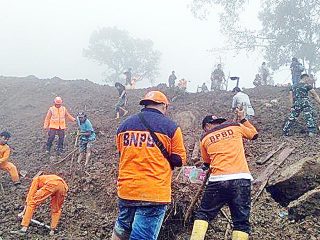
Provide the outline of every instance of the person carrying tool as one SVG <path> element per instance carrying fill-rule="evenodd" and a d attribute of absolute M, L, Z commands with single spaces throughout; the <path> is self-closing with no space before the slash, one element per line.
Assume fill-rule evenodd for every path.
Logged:
<path fill-rule="evenodd" d="M 289 99 L 290 97 L 291 109 L 290 114 L 287 121 L 285 123 L 283 129 L 283 135 L 289 136 L 289 132 L 293 124 L 299 116 L 302 111 L 308 128 L 308 133 L 310 137 L 314 137 L 317 132 L 317 127 L 314 110 L 310 101 L 308 93 L 310 93 L 320 106 L 320 99 L 318 95 L 311 85 L 308 84 L 309 80 L 309 74 L 302 74 L 300 82 L 292 86 L 291 85 Z"/>
<path fill-rule="evenodd" d="M 113 231 L 112 240 L 132 239 L 133 240 L 156 240 L 159 233 L 166 210 L 167 204 L 171 202 L 171 187 L 172 169 L 183 165 L 186 161 L 186 152 L 183 141 L 182 133 L 177 124 L 165 116 L 169 103 L 167 98 L 161 91 L 150 91 L 146 95 L 139 103 L 144 106 L 140 113 L 132 116 L 122 123 L 117 131 L 117 140 L 116 144 L 120 155 L 118 181 L 119 213 Z"/>
<path fill-rule="evenodd" d="M 243 93 L 239 87 L 235 87 L 232 92 L 236 94 L 233 97 L 232 106 L 232 110 L 235 111 L 237 110 L 235 109 L 243 109 L 245 113 L 245 117 L 248 119 L 251 119 L 254 115 L 255 113 L 250 101 L 249 97 L 247 94 Z"/>
<path fill-rule="evenodd" d="M 127 95 L 125 86 L 118 82 L 116 82 L 115 85 L 116 89 L 117 89 L 119 94 L 119 98 L 117 103 L 115 107 L 116 115 L 116 119 L 119 119 L 120 117 L 120 110 L 124 111 L 123 116 L 127 115 L 128 111 L 123 107 L 126 105 L 127 101 Z"/>
<path fill-rule="evenodd" d="M 169 88 L 174 89 L 175 85 L 175 81 L 177 78 L 175 74 L 175 71 L 172 71 L 172 73 L 169 77 L 168 79 L 169 87 Z"/>
<path fill-rule="evenodd" d="M 8 172 L 9 173 L 14 184 L 15 185 L 21 184 L 20 183 L 20 181 L 19 174 L 16 167 L 13 163 L 9 162 L 10 151 L 10 147 L 7 144 L 11 136 L 12 135 L 8 132 L 4 131 L 0 133 L 0 169 Z"/>
<path fill-rule="evenodd" d="M 21 223 L 22 227 L 20 230 L 13 232 L 19 235 L 25 235 L 32 219 L 33 214 L 36 208 L 41 204 L 48 198 L 51 197 L 51 228 L 50 235 L 54 235 L 54 232 L 57 227 L 61 214 L 62 206 L 68 190 L 68 187 L 65 181 L 60 177 L 56 175 L 43 175 L 34 178 L 31 184 L 26 200 L 26 204 L 22 212 L 18 216 L 23 218 Z"/>
<path fill-rule="evenodd" d="M 57 150 L 58 154 L 61 154 L 63 150 L 63 147 L 65 135 L 65 129 L 67 128 L 66 124 L 66 120 L 71 120 L 69 121 L 75 122 L 75 118 L 71 115 L 69 113 L 66 108 L 67 107 L 62 106 L 63 101 L 62 101 L 61 97 L 56 97 L 54 100 L 54 105 L 50 107 L 45 118 L 44 125 L 44 129 L 48 131 L 48 137 L 46 145 L 46 153 L 50 153 L 53 141 L 54 141 L 56 134 L 59 137 L 58 142 Z"/>
<path fill-rule="evenodd" d="M 90 160 L 92 145 L 95 140 L 96 136 L 96 135 L 93 128 L 91 123 L 86 114 L 82 112 L 79 112 L 77 116 L 77 122 L 80 130 L 79 137 L 80 142 L 79 143 L 79 150 L 78 163 L 80 164 L 82 160 L 84 155 L 86 155 L 85 164 L 86 167 Z"/>
<path fill-rule="evenodd" d="M 211 79 L 211 91 L 216 90 L 221 90 L 222 88 L 222 83 L 226 81 L 225 76 L 225 75 L 222 69 L 222 65 L 220 64 L 218 64 L 216 69 L 212 72 L 210 79 Z"/>
<path fill-rule="evenodd" d="M 202 198 L 200 206 L 195 216 L 191 240 L 204 240 L 208 226 L 208 223 L 216 217 L 223 205 L 228 204 L 231 214 L 233 225 L 232 240 L 245 240 L 249 239 L 250 225 L 249 221 L 251 196 L 251 182 L 252 178 L 245 156 L 243 142 L 243 138 L 253 140 L 257 138 L 258 134 L 255 128 L 245 117 L 244 111 L 237 110 L 238 119 L 241 119 L 239 123 L 226 123 L 226 118 L 219 118 L 213 115 L 209 115 L 204 118 L 202 122 L 202 127 L 205 132 L 201 139 L 200 147 L 202 156 L 204 163 L 203 168 L 210 169 L 211 173 Z"/>

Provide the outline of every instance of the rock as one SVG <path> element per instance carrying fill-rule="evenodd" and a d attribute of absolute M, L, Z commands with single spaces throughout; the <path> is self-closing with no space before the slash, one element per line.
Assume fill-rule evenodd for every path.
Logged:
<path fill-rule="evenodd" d="M 283 206 L 287 206 L 290 202 L 297 199 L 305 193 L 317 187 L 320 183 L 320 157 L 314 158 L 308 157 L 298 161 L 294 164 L 288 167 L 278 175 L 272 176 L 268 183 L 267 191 L 271 193 L 271 195 L 279 204 Z"/>
<path fill-rule="evenodd" d="M 176 113 L 173 118 L 178 124 L 181 128 L 183 130 L 191 129 L 195 127 L 196 125 L 196 118 L 195 114 L 191 111 L 184 111 L 180 112 Z"/>
<path fill-rule="evenodd" d="M 307 216 L 320 216 L 320 187 L 317 188 L 306 193 L 296 200 L 290 203 L 288 207 L 289 219 L 294 220 L 299 220 Z"/>

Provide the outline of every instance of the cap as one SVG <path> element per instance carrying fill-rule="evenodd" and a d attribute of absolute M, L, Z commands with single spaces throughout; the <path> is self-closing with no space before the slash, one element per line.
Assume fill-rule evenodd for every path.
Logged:
<path fill-rule="evenodd" d="M 207 123 L 215 123 L 220 124 L 226 121 L 226 119 L 224 118 L 218 117 L 214 115 L 209 115 L 205 117 L 202 122 L 202 126 L 203 130 L 205 126 Z"/>
<path fill-rule="evenodd" d="M 238 87 L 234 87 L 236 88 L 233 88 L 232 92 L 241 92 L 241 89 Z"/>

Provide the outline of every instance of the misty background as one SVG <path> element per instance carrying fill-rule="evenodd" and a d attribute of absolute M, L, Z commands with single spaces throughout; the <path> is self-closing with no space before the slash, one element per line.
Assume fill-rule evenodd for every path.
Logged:
<path fill-rule="evenodd" d="M 205 82 L 210 86 L 210 75 L 216 64 L 222 61 L 226 76 L 240 76 L 240 87 L 253 87 L 253 79 L 264 59 L 261 53 L 242 53 L 238 55 L 234 52 L 210 51 L 225 46 L 226 38 L 220 33 L 219 8 L 213 9 L 207 20 L 200 20 L 194 17 L 190 9 L 191 0 L 134 0 L 96 0 L 92 1 L 78 0 L 48 0 L 8 1 L 0 0 L 1 7 L 0 22 L 0 75 L 9 76 L 21 76 L 34 75 L 40 78 L 51 78 L 55 76 L 65 79 L 88 79 L 96 83 L 105 84 L 103 73 L 105 67 L 91 61 L 83 56 L 83 50 L 88 47 L 90 37 L 93 31 L 106 27 L 116 27 L 121 30 L 126 30 L 134 37 L 144 39 L 152 39 L 155 49 L 161 52 L 160 67 L 160 74 L 155 83 L 166 83 L 172 70 L 176 71 L 178 79 L 184 78 L 190 81 L 187 91 L 196 91 L 197 86 Z M 257 16 L 260 1 L 251 1 L 249 5 L 241 15 L 241 22 L 245 25 L 255 28 L 259 27 Z M 289 83 L 291 78 L 288 65 L 274 74 L 275 83 Z M 150 86 L 150 82 L 146 80 L 137 84 L 138 88 Z M 229 82 L 229 89 L 235 86 L 235 82 Z"/>

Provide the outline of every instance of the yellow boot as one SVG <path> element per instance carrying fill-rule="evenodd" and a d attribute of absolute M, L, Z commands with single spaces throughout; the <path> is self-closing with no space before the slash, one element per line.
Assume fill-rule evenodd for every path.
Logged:
<path fill-rule="evenodd" d="M 208 222 L 203 220 L 195 220 L 193 227 L 192 234 L 190 240 L 204 240 L 208 226 Z"/>
<path fill-rule="evenodd" d="M 233 231 L 232 234 L 232 240 L 248 240 L 249 238 L 249 234 L 245 232 L 239 231 Z"/>

